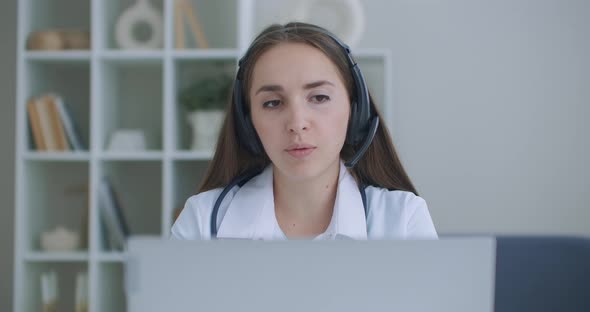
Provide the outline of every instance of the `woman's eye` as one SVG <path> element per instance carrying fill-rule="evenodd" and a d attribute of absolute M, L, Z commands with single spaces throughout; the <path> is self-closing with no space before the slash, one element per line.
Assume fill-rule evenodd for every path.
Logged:
<path fill-rule="evenodd" d="M 280 104 L 280 100 L 274 100 L 270 101 L 264 102 L 262 106 L 265 108 L 273 108 L 279 105 Z"/>
<path fill-rule="evenodd" d="M 330 100 L 330 97 L 325 95 L 316 95 L 311 98 L 313 102 L 318 103 L 322 103 Z"/>

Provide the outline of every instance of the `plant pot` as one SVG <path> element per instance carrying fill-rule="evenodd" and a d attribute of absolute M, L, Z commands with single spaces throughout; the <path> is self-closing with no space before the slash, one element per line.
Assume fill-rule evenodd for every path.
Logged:
<path fill-rule="evenodd" d="M 187 119 L 192 131 L 192 139 L 190 148 L 194 150 L 214 150 L 224 116 L 224 112 L 221 110 L 216 110 L 198 111 L 199 110 L 188 113 Z"/>

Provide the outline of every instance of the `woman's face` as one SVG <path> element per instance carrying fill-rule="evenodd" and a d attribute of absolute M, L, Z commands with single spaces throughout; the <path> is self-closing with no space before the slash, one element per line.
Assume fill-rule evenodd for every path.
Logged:
<path fill-rule="evenodd" d="M 290 178 L 301 180 L 317 176 L 324 173 L 335 166 L 339 169 L 340 153 L 345 140 L 350 110 L 350 101 L 343 81 L 335 64 L 319 50 L 309 45 L 301 43 L 281 43 L 262 54 L 254 65 L 251 86 L 249 92 L 252 121 L 266 152 L 274 165 L 282 174 Z"/>

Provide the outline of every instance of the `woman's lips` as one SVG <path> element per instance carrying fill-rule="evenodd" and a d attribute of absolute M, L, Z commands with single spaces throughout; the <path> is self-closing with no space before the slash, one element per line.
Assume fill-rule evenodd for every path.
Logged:
<path fill-rule="evenodd" d="M 293 157 L 300 159 L 304 158 L 311 154 L 315 149 L 315 147 L 310 147 L 306 148 L 299 148 L 287 150 L 288 153 Z"/>

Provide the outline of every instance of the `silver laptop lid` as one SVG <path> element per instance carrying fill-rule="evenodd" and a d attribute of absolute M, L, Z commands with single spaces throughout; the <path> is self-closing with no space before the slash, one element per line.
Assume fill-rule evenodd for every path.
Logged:
<path fill-rule="evenodd" d="M 330 241 L 174 241 L 136 237 L 130 239 L 128 246 L 128 260 L 126 264 L 127 311 L 134 312 L 159 311 L 340 311 L 410 311 L 489 312 L 493 311 L 495 252 L 495 240 L 491 238 L 457 238 L 434 241 L 354 241 L 350 240 Z"/>

